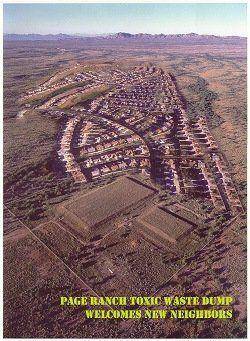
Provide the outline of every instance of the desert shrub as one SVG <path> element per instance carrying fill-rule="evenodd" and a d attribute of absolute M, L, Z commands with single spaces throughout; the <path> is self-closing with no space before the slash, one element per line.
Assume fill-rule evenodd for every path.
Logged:
<path fill-rule="evenodd" d="M 186 101 L 187 108 L 190 119 L 195 119 L 198 115 L 202 115 L 206 117 L 211 125 L 212 126 L 216 126 L 220 125 L 223 121 L 223 119 L 213 111 L 213 105 L 214 101 L 218 99 L 219 96 L 216 92 L 209 89 L 209 84 L 204 78 L 198 77 L 197 81 L 193 84 L 189 85 L 188 90 L 196 96 L 198 100 L 192 101 Z"/>

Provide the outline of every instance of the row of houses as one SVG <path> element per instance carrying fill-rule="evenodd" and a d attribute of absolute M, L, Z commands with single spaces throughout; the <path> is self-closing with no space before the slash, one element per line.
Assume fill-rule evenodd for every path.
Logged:
<path fill-rule="evenodd" d="M 89 155 L 84 154 L 85 158 L 83 162 L 83 166 L 87 168 L 89 168 L 93 166 L 94 165 L 100 164 L 104 164 L 108 162 L 122 160 L 127 157 L 135 158 L 136 157 L 140 158 L 141 157 L 149 156 L 147 152 L 143 147 L 144 146 L 132 147 L 127 147 L 125 146 L 120 149 L 117 149 L 111 152 L 104 151 L 101 155 L 100 153 L 93 155 L 87 154 Z"/>
<path fill-rule="evenodd" d="M 93 82 L 86 85 L 79 87 L 73 89 L 59 95 L 53 97 L 49 100 L 45 102 L 42 106 L 39 107 L 39 109 L 44 109 L 56 107 L 60 107 L 62 105 L 66 102 L 80 95 L 81 94 L 83 94 L 87 91 L 93 88 L 95 88 L 97 84 L 94 82 Z"/>
<path fill-rule="evenodd" d="M 117 123 L 101 117 L 94 117 L 92 121 L 98 131 L 98 134 L 92 136 L 92 132 L 90 132 L 86 145 L 81 148 L 79 153 L 81 160 L 79 161 L 82 169 L 87 169 L 91 177 L 96 179 L 105 175 L 109 175 L 113 172 L 122 172 L 132 170 L 150 171 L 149 151 L 143 140 L 131 130 Z"/>
<path fill-rule="evenodd" d="M 115 161 L 110 163 L 106 163 L 105 165 L 96 166 L 91 169 L 91 175 L 93 179 L 100 177 L 122 172 L 126 171 L 127 172 L 133 170 L 141 170 L 141 172 L 147 175 L 151 174 L 150 173 L 150 162 L 148 158 L 143 158 L 137 159 L 129 157 L 124 157 L 123 160 L 119 161 Z"/>
<path fill-rule="evenodd" d="M 180 99 L 174 83 L 170 75 L 167 75 L 167 86 L 173 97 L 173 108 L 177 117 L 175 128 L 175 132 L 173 136 L 173 144 L 166 149 L 165 155 L 168 157 L 172 154 L 179 157 L 177 161 L 178 162 L 177 173 L 175 168 L 175 172 L 180 176 L 175 176 L 177 182 L 179 186 L 179 190 L 185 193 L 202 195 L 211 201 L 214 207 L 215 207 L 220 211 L 225 211 L 226 209 L 216 182 L 213 175 L 203 160 L 203 151 L 200 144 L 205 143 L 207 147 L 211 149 L 215 148 L 215 142 L 208 130 L 203 119 L 199 118 L 197 122 L 190 126 L 190 124 L 185 110 Z M 171 182 L 168 178 L 168 182 L 173 187 L 173 181 Z M 176 164 L 176 160 L 172 162 Z"/>
<path fill-rule="evenodd" d="M 243 209 L 237 192 L 227 168 L 224 163 L 222 159 L 219 155 L 215 154 L 212 154 L 212 159 L 214 163 L 213 166 L 213 170 L 215 177 L 216 180 L 220 187 L 221 191 L 221 196 L 222 196 L 224 200 L 224 204 L 228 210 L 232 210 L 233 213 L 241 212 Z"/>
<path fill-rule="evenodd" d="M 198 118 L 197 122 L 193 123 L 192 126 L 193 132 L 195 137 L 199 142 L 200 144 L 205 146 L 211 152 L 218 149 L 217 143 L 216 142 L 210 132 L 207 125 L 206 119 L 202 117 Z"/>
<path fill-rule="evenodd" d="M 91 81 L 92 79 L 93 78 L 86 73 L 78 73 L 72 76 L 65 76 L 62 81 L 52 83 L 52 85 L 50 80 L 50 82 L 46 82 L 38 86 L 36 89 L 27 91 L 26 96 L 23 97 L 26 99 L 33 96 L 32 95 L 41 93 L 52 90 L 57 90 L 64 87 L 68 85 L 78 85 L 76 84 L 80 82 Z M 56 75 L 55 78 L 53 79 L 56 79 Z"/>
<path fill-rule="evenodd" d="M 76 183 L 82 182 L 86 182 L 86 178 L 84 174 L 83 174 L 79 165 L 76 161 L 74 156 L 71 150 L 71 144 L 76 124 L 78 123 L 80 119 L 76 117 L 74 117 L 69 119 L 66 123 L 65 127 L 62 132 L 62 136 L 59 145 L 58 155 L 60 159 L 64 164 L 66 173 L 67 173 L 72 176 Z"/>

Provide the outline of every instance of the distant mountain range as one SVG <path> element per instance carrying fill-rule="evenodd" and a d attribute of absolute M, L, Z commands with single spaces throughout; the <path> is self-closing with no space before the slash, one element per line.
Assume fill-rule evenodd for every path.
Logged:
<path fill-rule="evenodd" d="M 61 34 L 54 34 L 56 35 L 50 34 L 46 35 L 38 34 L 4 34 L 4 40 L 13 41 L 26 41 L 45 40 L 62 40 L 69 39 L 82 38 L 81 36 L 77 35 L 70 35 L 59 33 Z"/>
<path fill-rule="evenodd" d="M 85 36 L 78 34 L 73 35 L 63 34 L 62 33 L 53 35 L 53 34 L 44 35 L 38 34 L 4 34 L 4 40 L 9 41 L 34 41 L 38 40 L 40 41 L 53 40 L 55 41 L 60 40 L 73 39 L 96 40 L 103 40 L 122 41 L 127 42 L 131 41 L 160 42 L 173 43 L 177 44 L 179 43 L 194 44 L 221 44 L 225 43 L 238 44 L 246 43 L 247 37 L 231 36 L 202 35 L 194 33 L 184 34 L 148 34 L 142 33 L 134 34 L 123 32 L 116 33 L 107 35 Z"/>
<path fill-rule="evenodd" d="M 227 36 L 205 35 L 200 35 L 195 33 L 181 34 L 147 34 L 143 33 L 133 34 L 122 32 L 120 32 L 115 34 L 107 36 L 106 38 L 109 39 L 126 39 L 147 40 L 157 40 L 170 41 L 174 40 L 197 41 L 216 41 L 214 42 L 221 40 L 229 41 L 234 40 L 246 40 L 246 38 L 245 37 L 233 36 Z"/>

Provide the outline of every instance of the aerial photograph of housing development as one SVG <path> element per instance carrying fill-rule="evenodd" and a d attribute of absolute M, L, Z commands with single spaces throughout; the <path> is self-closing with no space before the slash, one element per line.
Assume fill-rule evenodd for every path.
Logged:
<path fill-rule="evenodd" d="M 22 4 L 4 4 L 3 69 L 4 216 L 3 243 L 4 266 L 3 271 L 3 333 L 6 338 L 246 338 L 246 193 L 247 73 L 246 3 L 179 4 L 134 3 Z M 86 307 L 60 304 L 60 297 L 84 297 L 231 297 L 232 301 L 228 307 L 210 304 L 204 308 L 224 311 L 221 318 L 89 318 L 83 312 Z M 99 309 L 118 310 L 120 306 L 108 303 Z M 164 309 L 153 305 L 150 309 Z"/>

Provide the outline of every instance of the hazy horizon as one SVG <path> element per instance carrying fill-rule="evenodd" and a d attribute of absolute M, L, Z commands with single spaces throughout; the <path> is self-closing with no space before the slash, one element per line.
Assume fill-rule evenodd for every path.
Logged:
<path fill-rule="evenodd" d="M 65 33 L 61 32 L 55 33 L 45 33 L 47 34 L 39 33 L 13 33 L 5 32 L 2 34 L 7 35 L 39 35 L 43 36 L 50 35 L 56 36 L 57 35 L 65 35 L 83 37 L 92 37 L 114 35 L 118 33 L 126 33 L 134 35 L 137 34 L 148 34 L 155 35 L 152 33 L 147 33 L 141 32 L 137 33 L 129 32 L 118 32 L 98 33 L 88 33 L 90 34 L 84 33 Z M 169 33 L 164 35 L 187 35 L 191 34 L 202 35 L 214 36 L 223 37 L 228 37 L 233 36 L 243 38 L 247 38 L 247 36 L 239 35 L 229 35 L 209 34 L 201 34 L 194 32 L 189 32 L 185 33 Z M 163 33 L 157 33 L 160 34 L 165 34 Z"/>
<path fill-rule="evenodd" d="M 10 3 L 3 6 L 4 10 L 4 34 L 54 34 L 83 35 L 87 36 L 94 35 L 105 35 L 120 32 L 135 34 L 139 33 L 152 34 L 187 34 L 194 33 L 202 35 L 235 36 L 247 37 L 247 17 L 246 4 L 242 3 L 190 3 L 186 4 L 180 3 L 162 3 L 158 4 L 152 3 L 108 3 L 104 4 L 98 3 L 85 3 L 65 4 L 67 3 L 13 4 Z"/>

